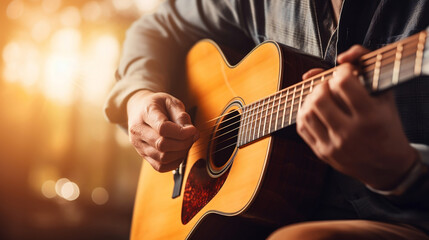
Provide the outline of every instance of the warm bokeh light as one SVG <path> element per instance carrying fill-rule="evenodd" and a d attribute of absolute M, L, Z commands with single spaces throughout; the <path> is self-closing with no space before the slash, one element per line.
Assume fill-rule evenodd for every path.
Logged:
<path fill-rule="evenodd" d="M 8 6 L 6 11 L 6 15 L 11 19 L 17 19 L 22 16 L 22 15 L 24 11 L 24 5 L 23 1 L 19 0 L 15 0 L 11 2 L 10 2 Z"/>
<path fill-rule="evenodd" d="M 31 87 L 35 85 L 40 76 L 40 53 L 36 46 L 29 42 L 10 42 L 4 47 L 3 52 L 3 57 L 5 64 L 3 77 L 10 82 L 17 82 L 21 83 L 24 87 Z"/>
<path fill-rule="evenodd" d="M 52 27 L 51 28 L 51 24 L 48 20 L 44 19 L 45 20 L 40 20 L 34 24 L 34 25 L 31 30 L 31 35 L 34 40 L 38 42 L 42 42 L 46 40 L 47 40 L 50 35 Z"/>
<path fill-rule="evenodd" d="M 56 196 L 55 185 L 55 181 L 51 180 L 47 180 L 49 181 L 45 181 L 42 186 L 41 189 L 42 194 L 47 198 L 54 198 Z"/>
<path fill-rule="evenodd" d="M 62 185 L 60 193 L 61 193 L 60 196 L 65 199 L 69 201 L 73 201 L 77 199 L 78 198 L 80 194 L 80 190 L 77 184 L 73 182 L 67 182 Z"/>
<path fill-rule="evenodd" d="M 60 21 L 64 27 L 77 27 L 80 25 L 81 21 L 81 15 L 79 9 L 76 7 L 70 6 L 72 7 L 68 7 L 63 10 L 62 11 L 60 17 Z"/>
<path fill-rule="evenodd" d="M 109 195 L 106 189 L 101 187 L 96 187 L 92 192 L 91 197 L 94 203 L 98 205 L 102 205 L 106 204 L 109 199 Z"/>
<path fill-rule="evenodd" d="M 117 39 L 113 36 L 109 34 L 105 34 L 94 39 L 89 45 L 88 51 L 86 51 L 84 57 L 85 57 L 83 69 L 83 74 L 82 89 L 84 100 L 92 102 L 102 102 L 110 88 L 110 83 L 113 79 L 113 78 L 119 55 L 120 45 Z"/>
<path fill-rule="evenodd" d="M 137 6 L 141 12 L 150 12 L 154 10 L 159 4 L 162 1 L 146 0 L 135 0 Z"/>
<path fill-rule="evenodd" d="M 97 1 L 90 1 L 86 3 L 85 4 L 82 9 L 82 16 L 84 20 L 94 22 L 100 19 L 100 18 L 102 14 L 102 9 L 100 5 Z"/>
<path fill-rule="evenodd" d="M 125 10 L 129 8 L 133 5 L 133 0 L 112 0 L 114 7 L 118 10 Z"/>
<path fill-rule="evenodd" d="M 61 178 L 57 180 L 55 184 L 55 191 L 58 196 L 62 196 L 62 192 L 61 192 L 63 187 L 66 183 L 70 182 L 70 180 L 66 178 Z"/>
<path fill-rule="evenodd" d="M 43 239 L 47 240 L 62 239 L 128 239 L 134 198 L 141 164 L 141 159 L 129 143 L 126 133 L 113 124 L 108 123 L 103 115 L 103 105 L 107 95 L 115 80 L 115 75 L 126 30 L 140 15 L 150 11 L 163 0 L 0 0 L 0 22 L 2 33 L 0 37 L 0 234 L 1 240 L 18 239 Z"/>
<path fill-rule="evenodd" d="M 62 2 L 61 0 L 42 0 L 42 9 L 47 13 L 53 13 L 57 11 L 61 6 Z"/>

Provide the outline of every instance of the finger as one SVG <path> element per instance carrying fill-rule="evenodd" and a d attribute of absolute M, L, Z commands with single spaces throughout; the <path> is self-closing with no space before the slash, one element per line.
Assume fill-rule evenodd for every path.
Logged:
<path fill-rule="evenodd" d="M 171 120 L 176 123 L 182 126 L 183 127 L 188 125 L 192 125 L 191 119 L 189 115 L 185 112 L 185 107 L 181 101 L 175 98 L 167 98 L 165 102 L 166 108 Z"/>
<path fill-rule="evenodd" d="M 182 151 L 166 152 L 161 152 L 155 148 L 146 143 L 142 142 L 142 147 L 144 154 L 144 156 L 149 157 L 161 163 L 162 164 L 167 164 L 173 162 L 174 162 L 180 159 L 184 159 L 187 155 L 187 150 Z"/>
<path fill-rule="evenodd" d="M 316 87 L 313 93 L 309 95 L 307 101 L 309 106 L 323 125 L 328 129 L 332 129 L 334 131 L 338 131 L 348 120 L 347 114 L 333 97 L 328 85 L 327 82 L 325 82 Z M 309 116 L 310 119 L 313 116 Z"/>
<path fill-rule="evenodd" d="M 315 68 L 313 69 L 312 69 L 303 74 L 302 79 L 305 80 L 320 73 L 324 71 L 324 69 L 322 68 Z"/>
<path fill-rule="evenodd" d="M 329 87 L 334 96 L 339 96 L 340 101 L 344 103 L 349 111 L 356 112 L 361 112 L 368 107 L 371 103 L 370 95 L 359 81 L 358 71 L 355 66 L 349 63 L 345 63 L 336 68 L 333 79 L 329 83 Z"/>
<path fill-rule="evenodd" d="M 354 45 L 348 50 L 338 55 L 337 60 L 337 62 L 341 64 L 347 62 L 353 62 L 357 61 L 360 57 L 369 52 L 369 50 L 365 48 L 360 45 Z"/>
<path fill-rule="evenodd" d="M 313 138 L 313 143 L 320 142 L 325 143 L 329 142 L 329 136 L 327 128 L 320 120 L 317 115 L 312 111 L 314 110 L 308 110 L 310 111 L 305 111 L 300 114 L 299 113 L 298 119 L 303 128 L 304 132 L 309 135 Z"/>
<path fill-rule="evenodd" d="M 144 158 L 156 171 L 161 172 L 166 172 L 171 171 L 177 169 L 184 159 L 179 159 L 176 161 L 165 164 L 161 164 L 161 163 L 149 157 L 144 157 Z"/>
<path fill-rule="evenodd" d="M 195 127 L 191 125 L 189 126 L 183 127 L 178 124 L 168 120 L 167 116 L 164 112 L 160 110 L 159 105 L 158 108 L 153 108 L 149 110 L 146 117 L 145 122 L 161 136 L 178 140 L 183 140 L 194 136 L 197 132 Z"/>
<path fill-rule="evenodd" d="M 315 139 L 309 132 L 304 125 L 301 124 L 300 121 L 297 121 L 297 130 L 302 139 L 310 146 L 314 146 L 316 144 L 316 140 Z"/>
<path fill-rule="evenodd" d="M 149 126 L 145 124 L 142 126 L 138 126 L 134 127 L 134 126 L 130 128 L 130 136 L 135 136 L 140 140 L 147 143 L 153 147 L 157 149 L 162 152 L 167 152 L 187 150 L 191 147 L 194 141 L 192 137 L 186 139 L 180 140 L 164 137 L 160 135 L 153 129 Z"/>

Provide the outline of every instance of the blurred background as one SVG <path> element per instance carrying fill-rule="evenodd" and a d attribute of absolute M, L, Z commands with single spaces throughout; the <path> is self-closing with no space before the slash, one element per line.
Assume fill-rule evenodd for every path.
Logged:
<path fill-rule="evenodd" d="M 161 0 L 0 0 L 0 50 L 1 54 L 0 69 L 0 239 L 128 239 L 134 198 L 141 164 L 141 160 L 129 144 L 125 133 L 104 119 L 102 107 L 107 94 L 114 82 L 114 75 L 126 29 L 138 17 L 154 10 Z"/>

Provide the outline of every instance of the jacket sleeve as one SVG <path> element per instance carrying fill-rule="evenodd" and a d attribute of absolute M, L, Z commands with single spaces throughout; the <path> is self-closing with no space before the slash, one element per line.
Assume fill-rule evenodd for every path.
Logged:
<path fill-rule="evenodd" d="M 143 16 L 132 25 L 127 32 L 122 55 L 116 75 L 116 82 L 108 97 L 104 110 L 108 120 L 126 127 L 127 122 L 126 109 L 126 103 L 129 97 L 136 91 L 146 89 L 158 92 L 170 92 L 180 79 L 178 73 L 183 69 L 185 56 L 190 47 L 199 40 L 205 38 L 210 38 L 219 43 L 232 48 L 249 49 L 253 48 L 252 39 L 248 36 L 240 7 L 239 0 L 226 0 L 222 1 L 200 0 L 168 0 L 153 14 Z"/>

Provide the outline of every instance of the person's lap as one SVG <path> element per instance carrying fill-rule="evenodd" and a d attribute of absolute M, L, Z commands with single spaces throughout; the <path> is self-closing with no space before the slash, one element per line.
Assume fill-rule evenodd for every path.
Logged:
<path fill-rule="evenodd" d="M 301 223 L 286 226 L 279 229 L 269 236 L 268 240 L 277 240 L 281 239 L 294 240 L 345 240 L 429 240 L 429 237 L 421 231 L 411 226 L 407 225 L 394 224 L 374 221 L 362 220 L 335 220 L 333 221 L 320 221 Z"/>

